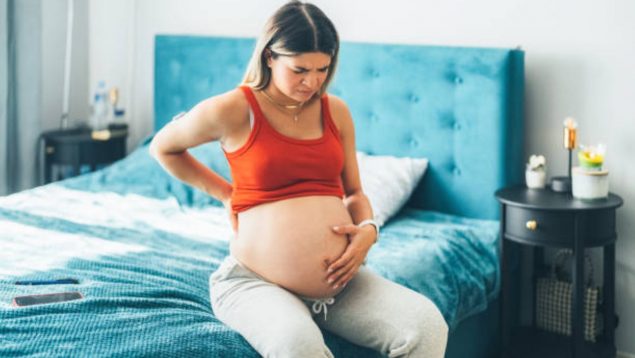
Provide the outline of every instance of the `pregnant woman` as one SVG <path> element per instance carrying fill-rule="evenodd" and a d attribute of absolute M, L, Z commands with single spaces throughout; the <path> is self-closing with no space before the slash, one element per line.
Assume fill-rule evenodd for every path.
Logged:
<path fill-rule="evenodd" d="M 361 187 L 356 159 L 353 121 L 345 103 L 326 92 L 338 60 L 339 38 L 333 24 L 320 9 L 311 4 L 292 1 L 283 6 L 271 17 L 258 41 L 241 86 L 228 92 L 202 101 L 181 118 L 173 121 L 158 132 L 149 147 L 153 155 L 172 175 L 224 202 L 235 235 L 230 242 L 230 254 L 210 277 L 211 304 L 216 317 L 238 332 L 264 357 L 333 357 L 322 337 L 320 327 L 359 345 L 372 348 L 390 357 L 443 357 L 449 328 L 437 308 L 427 297 L 379 276 L 363 266 L 367 254 L 377 238 L 379 229 L 374 221 L 371 206 Z M 219 140 L 231 168 L 231 184 L 192 157 L 187 150 L 203 143 Z"/>

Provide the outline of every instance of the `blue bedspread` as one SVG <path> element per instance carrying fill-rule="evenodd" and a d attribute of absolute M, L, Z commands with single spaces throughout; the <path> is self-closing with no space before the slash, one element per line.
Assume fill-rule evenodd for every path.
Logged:
<path fill-rule="evenodd" d="M 154 356 L 259 357 L 244 339 L 215 318 L 209 304 L 208 276 L 227 253 L 230 233 L 223 209 L 211 199 L 169 177 L 147 153 L 147 147 L 141 147 L 125 159 L 101 171 L 5 197 L 0 200 L 0 356 Z M 452 329 L 462 320 L 485 309 L 498 292 L 498 222 L 477 220 L 406 208 L 385 227 L 380 241 L 369 253 L 369 267 L 384 276 L 424 294 L 436 302 Z M 10 307 L 11 299 L 18 295 L 76 290 L 86 295 L 84 300 L 20 308 Z M 337 357 L 373 357 L 374 353 L 351 344 L 324 331 L 326 342 Z M 18 279 L 59 278 L 74 277 L 80 279 L 80 285 L 50 286 L 17 286 L 12 283 Z M 216 149 L 210 147 L 194 150 L 199 158 L 227 176 L 227 171 L 210 162 L 215 156 L 209 154 Z"/>

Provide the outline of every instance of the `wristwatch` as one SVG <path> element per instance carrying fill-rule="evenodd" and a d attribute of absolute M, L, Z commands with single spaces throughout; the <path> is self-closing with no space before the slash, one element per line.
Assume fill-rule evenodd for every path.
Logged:
<path fill-rule="evenodd" d="M 360 228 L 367 225 L 373 225 L 376 231 L 376 237 L 375 242 L 377 242 L 379 238 L 380 229 L 379 228 L 379 224 L 373 219 L 366 219 L 357 224 L 358 227 Z"/>

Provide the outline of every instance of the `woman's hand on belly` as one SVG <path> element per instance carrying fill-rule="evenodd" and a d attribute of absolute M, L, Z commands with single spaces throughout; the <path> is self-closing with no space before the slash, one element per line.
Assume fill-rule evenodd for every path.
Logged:
<path fill-rule="evenodd" d="M 333 225 L 346 226 L 354 222 L 340 198 L 325 196 L 310 196 L 289 199 L 260 205 L 239 213 L 239 231 L 235 240 L 230 241 L 230 250 L 235 257 L 248 268 L 267 280 L 303 296 L 318 298 L 329 297 L 340 291 L 327 283 L 327 267 L 343 255 L 350 242 L 346 233 L 337 233 L 332 230 Z"/>
<path fill-rule="evenodd" d="M 345 234 L 349 236 L 349 242 L 345 250 L 340 257 L 328 266 L 327 271 L 327 282 L 335 289 L 345 286 L 355 275 L 366 258 L 368 252 L 376 240 L 376 233 L 374 228 L 369 226 L 359 227 L 353 224 L 333 227 L 333 231 L 339 234 Z"/>

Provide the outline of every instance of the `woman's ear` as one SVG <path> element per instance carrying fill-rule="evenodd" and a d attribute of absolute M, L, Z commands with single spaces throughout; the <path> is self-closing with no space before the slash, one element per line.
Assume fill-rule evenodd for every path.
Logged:
<path fill-rule="evenodd" d="M 268 48 L 267 47 L 264 51 L 264 56 L 266 63 L 267 66 L 270 67 L 272 66 L 272 53 L 270 49 Z"/>

